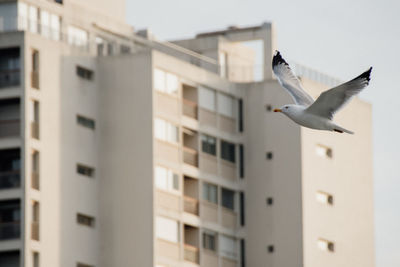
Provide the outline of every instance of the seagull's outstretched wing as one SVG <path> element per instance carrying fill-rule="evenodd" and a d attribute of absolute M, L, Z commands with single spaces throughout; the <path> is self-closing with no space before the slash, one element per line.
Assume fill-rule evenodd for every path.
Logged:
<path fill-rule="evenodd" d="M 332 119 L 334 114 L 344 106 L 352 97 L 360 92 L 364 88 L 369 84 L 372 67 L 369 68 L 369 69 L 357 77 L 345 83 L 321 93 L 321 94 L 318 98 L 306 111 L 313 114 L 330 119 Z"/>
<path fill-rule="evenodd" d="M 305 106 L 309 106 L 314 102 L 313 98 L 304 91 L 299 80 L 293 73 L 287 62 L 283 59 L 279 51 L 277 51 L 273 58 L 272 63 L 272 68 L 274 73 L 277 77 L 279 82 L 288 92 L 294 100 L 296 104 Z"/>

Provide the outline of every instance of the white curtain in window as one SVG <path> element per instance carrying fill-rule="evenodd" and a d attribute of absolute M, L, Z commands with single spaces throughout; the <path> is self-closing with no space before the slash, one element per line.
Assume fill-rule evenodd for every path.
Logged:
<path fill-rule="evenodd" d="M 51 14 L 50 21 L 51 34 L 51 38 L 54 40 L 60 40 L 60 35 L 61 21 L 60 17 L 54 14 Z"/>
<path fill-rule="evenodd" d="M 215 90 L 210 89 L 203 87 L 199 87 L 199 106 L 205 109 L 212 111 L 216 111 L 216 104 L 215 97 L 216 99 L 216 94 Z"/>
<path fill-rule="evenodd" d="M 72 26 L 68 26 L 68 43 L 73 45 L 80 46 L 86 46 L 88 42 L 88 33 L 85 31 L 79 28 Z"/>
<path fill-rule="evenodd" d="M 228 258 L 235 259 L 237 254 L 236 253 L 237 249 L 236 248 L 236 241 L 234 238 L 223 235 L 219 235 L 219 250 L 221 255 Z"/>
<path fill-rule="evenodd" d="M 166 92 L 170 94 L 177 94 L 178 92 L 178 88 L 179 84 L 178 81 L 178 77 L 176 75 L 169 73 L 167 73 L 166 78 L 167 83 L 166 84 Z"/>
<path fill-rule="evenodd" d="M 218 94 L 218 113 L 233 118 L 234 116 L 234 98 L 230 96 L 223 94 Z"/>
<path fill-rule="evenodd" d="M 18 20 L 19 30 L 26 30 L 28 26 L 28 7 L 25 3 L 21 2 L 18 2 Z"/>
<path fill-rule="evenodd" d="M 44 37 L 49 38 L 50 36 L 50 16 L 48 12 L 43 10 L 41 10 L 40 15 L 41 33 Z"/>
<path fill-rule="evenodd" d="M 165 85 L 166 83 L 165 72 L 161 70 L 157 69 L 155 69 L 154 72 L 154 86 L 155 90 L 162 91 L 160 92 L 164 92 L 166 91 L 166 87 Z"/>
<path fill-rule="evenodd" d="M 167 170 L 168 169 L 158 166 L 156 166 L 155 173 L 155 183 L 157 187 L 163 189 L 167 190 L 168 188 Z"/>
<path fill-rule="evenodd" d="M 165 121 L 161 119 L 156 118 L 155 121 L 155 128 L 154 133 L 155 131 L 155 137 L 161 140 L 166 140 L 166 121 Z"/>
<path fill-rule="evenodd" d="M 177 243 L 179 240 L 179 225 L 177 221 L 163 217 L 157 216 L 156 219 L 156 237 L 158 238 Z"/>
<path fill-rule="evenodd" d="M 38 31 L 38 10 L 37 8 L 33 6 L 29 6 L 29 30 L 33 33 L 37 33 Z"/>

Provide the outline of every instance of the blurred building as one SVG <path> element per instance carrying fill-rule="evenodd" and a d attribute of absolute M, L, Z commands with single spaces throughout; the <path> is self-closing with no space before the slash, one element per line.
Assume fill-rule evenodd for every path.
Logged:
<path fill-rule="evenodd" d="M 275 46 L 274 26 L 269 23 L 247 28 L 231 27 L 222 31 L 199 34 L 193 39 L 170 42 L 161 42 L 147 30 L 137 31 L 125 23 L 125 0 L 45 1 L 34 0 L 14 1 L 0 1 L 0 266 L 120 267 L 133 266 L 181 267 L 188 266 L 218 267 L 301 266 L 374 267 L 372 147 L 371 106 L 357 98 L 336 117 L 340 124 L 356 132 L 354 136 L 300 128 L 282 115 L 271 113 L 272 108 L 292 101 L 272 75 L 271 61 Z M 297 64 L 302 81 L 313 97 L 337 81 Z"/>

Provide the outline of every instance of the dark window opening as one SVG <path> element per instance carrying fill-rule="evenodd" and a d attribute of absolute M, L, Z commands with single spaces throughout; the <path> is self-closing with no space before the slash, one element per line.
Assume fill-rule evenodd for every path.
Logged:
<path fill-rule="evenodd" d="M 272 197 L 268 197 L 266 201 L 268 203 L 266 204 L 270 206 L 273 205 L 273 198 Z"/>
<path fill-rule="evenodd" d="M 76 72 L 78 76 L 84 79 L 91 80 L 93 80 L 94 73 L 93 71 L 83 67 L 79 66 L 76 67 Z"/>
<path fill-rule="evenodd" d="M 241 263 L 241 267 L 245 267 L 245 261 L 246 263 L 245 256 L 245 241 L 246 240 L 242 239 L 240 241 L 240 253 L 241 257 L 240 261 Z"/>
<path fill-rule="evenodd" d="M 208 233 L 204 232 L 203 235 L 203 248 L 214 251 L 216 251 L 216 234 L 212 233 Z"/>
<path fill-rule="evenodd" d="M 245 203 L 244 192 L 240 192 L 240 201 L 239 199 L 240 205 L 240 225 L 243 226 L 245 225 Z"/>
<path fill-rule="evenodd" d="M 271 152 L 267 152 L 266 154 L 266 158 L 269 160 L 273 159 L 273 153 Z"/>
<path fill-rule="evenodd" d="M 77 223 L 83 225 L 91 227 L 94 227 L 95 220 L 94 217 L 93 217 L 86 215 L 78 213 L 77 216 Z"/>
<path fill-rule="evenodd" d="M 274 251 L 274 246 L 273 245 L 269 245 L 268 248 L 267 247 L 269 253 L 273 253 Z"/>
<path fill-rule="evenodd" d="M 239 128 L 239 132 L 243 132 L 244 129 L 243 124 L 243 100 L 241 99 L 239 99 L 238 104 L 238 118 Z"/>
<path fill-rule="evenodd" d="M 272 111 L 272 106 L 268 104 L 265 106 L 267 111 L 270 112 Z"/>
<path fill-rule="evenodd" d="M 201 135 L 201 137 L 202 151 L 208 154 L 215 155 L 216 155 L 216 138 L 206 135 Z"/>
<path fill-rule="evenodd" d="M 81 164 L 77 164 L 77 173 L 90 177 L 93 177 L 94 175 L 94 168 L 86 166 Z"/>
<path fill-rule="evenodd" d="M 234 198 L 235 192 L 231 190 L 223 188 L 222 189 L 222 206 L 229 209 L 234 210 Z"/>
<path fill-rule="evenodd" d="M 78 124 L 91 129 L 95 129 L 95 121 L 93 119 L 89 119 L 89 118 L 78 115 L 77 116 L 77 122 Z"/>
<path fill-rule="evenodd" d="M 0 88 L 6 87 L 17 86 L 20 84 L 20 48 L 8 48 L 6 49 L 0 49 Z"/>
<path fill-rule="evenodd" d="M 235 162 L 235 144 L 230 143 L 225 141 L 221 141 L 221 158 L 225 160 L 229 161 L 233 163 Z"/>
<path fill-rule="evenodd" d="M 244 178 L 244 149 L 243 145 L 240 145 L 239 148 L 239 170 L 240 178 Z"/>

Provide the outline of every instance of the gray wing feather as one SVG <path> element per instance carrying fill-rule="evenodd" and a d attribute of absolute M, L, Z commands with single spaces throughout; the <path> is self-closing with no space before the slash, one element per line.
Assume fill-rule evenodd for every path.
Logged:
<path fill-rule="evenodd" d="M 324 92 L 320 95 L 317 99 L 306 111 L 313 114 L 330 119 L 332 119 L 335 113 L 345 106 L 351 99 L 351 98 L 357 94 L 369 84 L 372 67 L 357 77 L 345 83 Z"/>
<path fill-rule="evenodd" d="M 273 71 L 282 87 L 284 87 L 292 97 L 296 104 L 300 105 L 307 106 L 311 105 L 314 101 L 312 97 L 305 92 L 299 80 L 293 73 L 287 62 L 283 59 L 279 51 L 277 51 L 272 60 L 272 65 Z"/>

